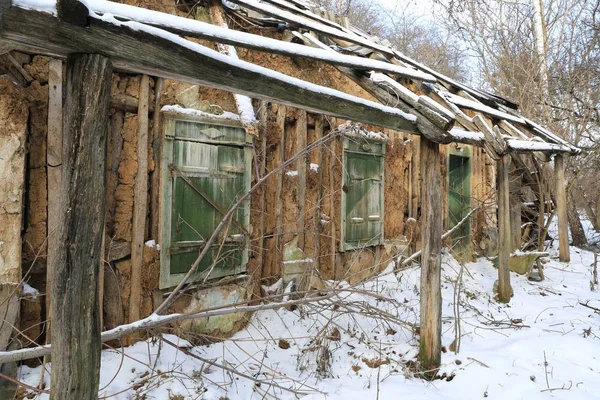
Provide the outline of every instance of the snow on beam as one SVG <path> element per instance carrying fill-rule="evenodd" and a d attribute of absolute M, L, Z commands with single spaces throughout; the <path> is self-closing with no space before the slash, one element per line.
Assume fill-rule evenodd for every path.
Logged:
<path fill-rule="evenodd" d="M 141 73 L 225 90 L 277 102 L 310 111 L 418 134 L 415 117 L 396 108 L 386 106 L 329 88 L 317 85 L 295 78 L 240 60 L 235 60 L 218 52 L 160 29 L 134 22 L 120 22 L 108 14 L 101 18 L 92 12 L 88 27 L 83 28 L 62 22 L 47 12 L 30 11 L 19 7 L 5 6 L 10 0 L 0 0 L 5 8 L 0 8 L 0 43 L 9 42 L 13 47 L 43 54 L 63 57 L 71 53 L 97 53 L 110 57 L 116 69 L 137 73 Z M 35 2 L 20 4 L 35 8 Z"/>
<path fill-rule="evenodd" d="M 179 34 L 260 51 L 294 57 L 302 57 L 315 60 L 334 65 L 340 65 L 362 70 L 371 70 L 385 72 L 425 82 L 435 82 L 436 78 L 429 74 L 410 68 L 398 66 L 390 63 L 321 50 L 311 49 L 306 46 L 287 42 L 248 33 L 237 31 L 191 19 L 104 0 L 94 0 L 87 3 L 96 14 L 108 14 L 157 27 Z M 18 0 L 13 3 L 22 8 L 52 10 L 55 6 L 56 0 Z"/>

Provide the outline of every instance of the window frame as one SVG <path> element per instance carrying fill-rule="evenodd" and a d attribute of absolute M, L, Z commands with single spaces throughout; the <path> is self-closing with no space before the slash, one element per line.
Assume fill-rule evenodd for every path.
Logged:
<path fill-rule="evenodd" d="M 241 121 L 236 119 L 207 114 L 201 112 L 191 113 L 185 112 L 163 111 L 163 134 L 161 140 L 162 148 L 160 152 L 161 158 L 160 167 L 161 171 L 159 207 L 160 213 L 159 220 L 160 266 L 159 289 L 166 289 L 171 288 L 179 284 L 187 273 L 171 273 L 171 256 L 168 251 L 172 245 L 172 218 L 174 182 L 176 178 L 168 165 L 173 162 L 174 152 L 174 144 L 177 139 L 176 134 L 176 124 L 181 121 L 209 125 L 217 128 L 224 127 L 244 129 Z M 252 176 L 252 137 L 244 132 L 244 140 L 234 141 L 219 140 L 219 138 L 194 138 L 178 137 L 182 140 L 217 146 L 229 146 L 242 148 L 244 152 L 244 179 L 243 183 L 245 190 L 250 191 Z M 249 248 L 250 238 L 245 236 L 240 268 L 231 273 L 215 268 L 210 275 L 208 279 L 215 279 L 246 272 L 249 258 Z M 246 230 L 250 232 L 250 198 L 243 203 L 246 210 L 242 224 Z M 206 277 L 206 271 L 201 271 L 192 275 L 189 282 L 193 282 Z"/>
<path fill-rule="evenodd" d="M 368 247 L 382 245 L 384 242 L 385 218 L 384 219 L 385 211 L 384 207 L 385 203 L 385 157 L 388 138 L 383 138 L 379 139 L 367 137 L 360 134 L 346 134 L 344 137 L 344 142 L 342 160 L 343 172 L 342 170 L 341 205 L 341 230 L 340 251 L 343 252 L 362 249 Z M 346 190 L 344 190 L 348 182 L 348 174 L 347 169 L 348 157 L 348 153 L 375 155 L 379 157 L 380 165 L 380 204 L 379 204 L 381 228 L 379 234 L 372 239 L 377 239 L 364 243 L 359 242 L 357 243 L 347 243 L 346 225 L 348 214 L 346 208 Z M 365 151 L 357 151 L 355 143 L 360 145 Z M 372 147 L 379 151 L 371 152 Z"/>

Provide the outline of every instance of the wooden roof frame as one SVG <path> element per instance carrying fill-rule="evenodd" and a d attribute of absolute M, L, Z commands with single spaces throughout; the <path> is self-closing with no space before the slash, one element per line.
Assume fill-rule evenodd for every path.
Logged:
<path fill-rule="evenodd" d="M 231 62 L 212 50 L 181 38 L 178 34 L 203 38 L 272 53 L 293 56 L 293 45 L 286 42 L 279 47 L 272 41 L 268 48 L 256 44 L 251 34 L 236 32 L 235 38 L 222 34 L 202 34 L 201 22 L 194 21 L 200 28 L 191 30 L 156 24 L 148 25 L 141 23 L 100 17 L 94 10 L 88 10 L 92 16 L 85 18 L 85 24 L 71 23 L 60 19 L 48 12 L 21 8 L 10 0 L 0 0 L 0 51 L 19 50 L 62 58 L 72 53 L 97 53 L 109 57 L 117 70 L 166 78 L 229 91 L 257 98 L 274 101 L 302 109 L 424 136 L 438 143 L 467 143 L 498 152 L 536 152 L 577 154 L 578 149 L 528 120 L 523 120 L 531 132 L 544 139 L 534 143 L 525 135 L 514 137 L 511 132 L 500 131 L 491 138 L 479 129 L 475 130 L 472 119 L 468 118 L 458 106 L 433 93 L 434 100 L 412 102 L 405 98 L 397 98 L 371 82 L 364 70 L 370 68 L 412 80 L 426 92 L 434 85 L 429 77 L 442 80 L 442 91 L 449 87 L 465 92 L 466 102 L 481 99 L 483 108 L 497 100 L 498 112 L 490 117 L 505 123 L 498 115 L 516 114 L 503 99 L 474 90 L 453 81 L 385 46 L 333 22 L 324 25 L 322 17 L 316 14 L 309 21 L 305 18 L 310 11 L 298 10 L 304 16 L 293 21 L 289 16 L 292 5 L 280 0 L 259 5 L 253 0 L 234 0 L 239 4 L 263 12 L 272 17 L 283 18 L 287 23 L 329 35 L 333 41 L 346 40 L 382 53 L 389 61 L 389 69 L 384 66 L 385 62 L 375 62 L 352 56 L 343 56 L 341 63 L 338 54 L 335 63 L 320 52 L 316 59 L 334 65 L 385 105 L 394 99 L 395 107 L 388 107 L 331 89 L 279 74 L 243 61 Z M 474 134 L 454 136 L 451 132 L 456 120 Z M 304 40 L 304 44 L 330 51 L 324 44 L 316 45 Z M 151 13 L 177 18 L 168 14 L 145 10 Z M 277 5 L 284 8 L 277 12 Z M 120 5 L 132 9 L 137 7 Z"/>

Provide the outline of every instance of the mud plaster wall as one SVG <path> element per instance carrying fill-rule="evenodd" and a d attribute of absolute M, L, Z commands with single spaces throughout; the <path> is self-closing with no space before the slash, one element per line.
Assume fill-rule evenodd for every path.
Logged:
<path fill-rule="evenodd" d="M 353 282 L 367 277 L 385 267 L 394 250 L 383 245 L 353 252 L 339 253 L 341 210 L 342 144 L 340 140 L 333 140 L 284 172 L 306 168 L 306 194 L 304 202 L 300 204 L 298 176 L 283 175 L 281 179 L 281 196 L 277 197 L 278 177 L 271 179 L 264 188 L 252 197 L 252 228 L 253 236 L 249 268 L 253 275 L 269 283 L 281 276 L 282 248 L 302 231 L 305 237 L 304 254 L 325 279 L 347 279 Z M 129 256 L 134 202 L 133 189 L 137 167 L 137 114 L 111 108 L 107 171 L 106 262 L 104 266 L 104 328 L 108 329 L 128 321 L 131 267 Z M 29 88 L 30 128 L 26 201 L 27 205 L 23 252 L 23 260 L 30 265 L 36 259 L 34 286 L 44 292 L 46 219 L 46 197 L 45 143 L 47 112 L 47 58 L 37 57 L 25 67 L 36 79 Z M 418 224 L 404 225 L 408 216 L 418 217 L 418 138 L 389 131 L 390 139 L 387 149 L 385 199 L 386 217 L 384 230 L 386 239 L 406 237 L 414 243 L 418 242 Z M 239 58 L 318 84 L 338 89 L 347 93 L 372 100 L 371 96 L 334 68 L 320 63 L 239 49 Z M 278 115 L 279 106 L 268 102 L 265 121 L 261 132 L 266 141 L 265 168 L 267 172 L 278 166 L 281 154 L 286 159 L 297 151 L 296 131 L 302 111 L 287 107 Z M 217 104 L 225 111 L 236 112 L 233 94 L 223 91 L 167 80 L 162 91 L 161 105 Z M 162 297 L 156 295 L 160 270 L 158 252 L 146 246 L 144 252 L 142 303 L 140 313 L 142 317 L 150 314 Z M 112 96 L 125 95 L 137 99 L 139 91 L 139 76 L 115 73 L 111 90 Z M 38 322 L 45 320 L 43 304 L 37 304 L 34 311 L 25 313 L 27 318 L 36 313 L 40 317 L 30 318 L 34 338 L 39 332 Z M 159 3 L 126 2 L 166 12 L 186 14 L 175 10 L 170 1 Z M 307 114 L 307 143 L 317 140 L 316 120 L 321 117 Z M 157 210 L 149 209 L 146 239 L 158 239 L 149 232 L 157 232 Z M 261 244 L 257 234 L 261 214 L 254 205 L 259 204 L 264 193 L 265 207 L 262 214 L 264 218 L 264 240 Z M 149 149 L 149 173 L 151 177 L 156 169 L 155 151 L 160 151 L 155 142 Z M 192 294 L 183 297 L 171 311 L 185 311 L 194 300 Z M 326 117 L 322 122 L 324 134 L 344 121 Z M 305 215 L 305 225 L 299 228 L 297 222 L 301 206 Z M 275 37 L 280 34 L 257 29 L 253 33 Z M 161 194 L 152 184 L 148 191 L 155 197 Z M 482 169 L 482 179 L 489 179 L 490 170 Z M 319 164 L 319 169 L 315 172 L 308 167 L 310 163 Z M 284 134 L 288 139 L 282 147 L 281 139 Z M 255 100 L 255 110 L 259 109 L 259 102 Z M 214 44 L 198 41 L 214 48 Z M 151 90 L 151 105 L 155 91 Z M 283 206 L 278 214 L 277 204 Z M 410 182 L 412 191 L 407 190 Z"/>
<path fill-rule="evenodd" d="M 21 235 L 25 166 L 25 154 L 28 112 L 28 108 L 23 89 L 19 87 L 7 76 L 2 76 L 0 80 L 0 124 L 4 127 L 0 129 L 0 284 L 21 281 Z"/>

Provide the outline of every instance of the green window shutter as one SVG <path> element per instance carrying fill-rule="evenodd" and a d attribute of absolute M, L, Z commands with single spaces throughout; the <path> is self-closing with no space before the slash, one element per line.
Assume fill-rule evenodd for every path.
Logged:
<path fill-rule="evenodd" d="M 251 153 L 244 143 L 237 143 L 242 136 L 245 140 L 245 132 L 239 128 L 214 126 L 186 121 L 177 121 L 174 127 L 175 135 L 168 145 L 164 146 L 165 151 L 164 167 L 172 164 L 167 175 L 167 181 L 165 185 L 163 213 L 169 213 L 163 224 L 163 234 L 161 238 L 161 287 L 171 287 L 187 273 L 203 248 L 205 242 L 213 233 L 227 211 L 250 189 L 250 161 Z M 234 214 L 233 221 L 225 228 L 198 267 L 198 277 L 204 277 L 210 270 L 210 278 L 216 278 L 238 273 L 244 271 L 248 255 L 248 238 L 246 232 L 249 225 L 249 202 L 245 202 Z"/>
<path fill-rule="evenodd" d="M 383 168 L 385 144 L 380 142 L 373 143 L 362 138 L 357 143 L 355 138 L 347 138 L 347 142 L 345 147 L 344 160 L 345 167 L 343 193 L 343 250 L 346 250 L 375 245 L 382 243 L 383 233 L 383 212 L 384 172 Z"/>
<path fill-rule="evenodd" d="M 450 154 L 448 162 L 448 229 L 450 229 L 458 224 L 461 220 L 467 216 L 470 211 L 471 179 L 470 172 L 470 158 L 458 155 Z M 470 241 L 470 225 L 468 220 L 452 235 L 455 249 L 459 252 L 467 247 Z"/>

